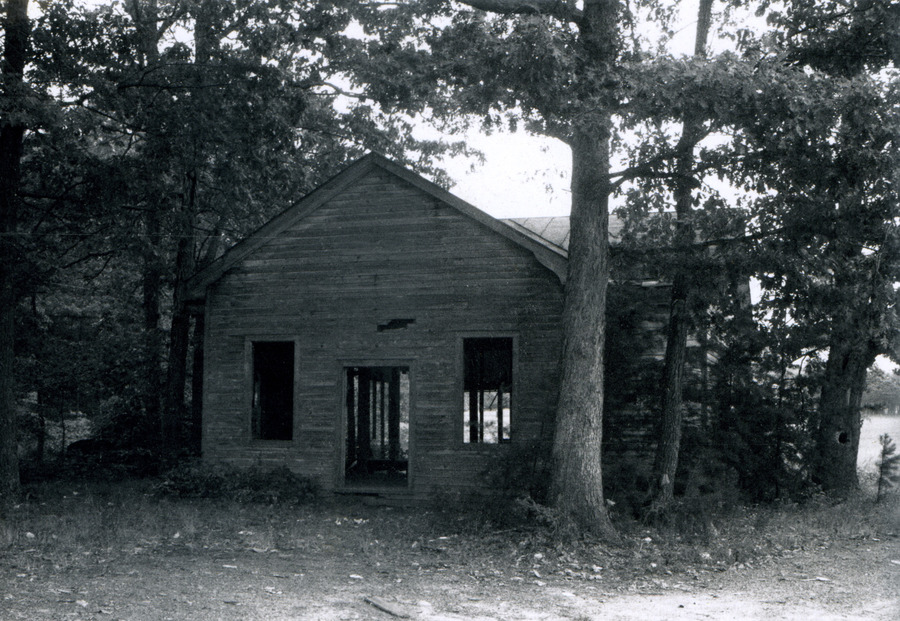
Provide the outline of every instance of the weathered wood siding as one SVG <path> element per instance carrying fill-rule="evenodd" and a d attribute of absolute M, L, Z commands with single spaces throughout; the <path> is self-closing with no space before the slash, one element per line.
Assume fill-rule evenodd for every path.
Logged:
<path fill-rule="evenodd" d="M 415 496 L 480 486 L 480 476 L 492 459 L 510 449 L 508 445 L 463 445 L 462 338 L 472 336 L 507 336 L 515 338 L 512 444 L 552 432 L 545 420 L 555 407 L 561 334 L 562 284 L 526 250 L 418 188 L 377 167 L 296 224 L 251 253 L 209 288 L 207 298 L 203 435 L 203 452 L 205 460 L 268 465 L 282 464 L 315 477 L 327 488 L 342 487 L 344 434 L 343 368 L 353 365 L 401 365 L 411 367 L 410 490 Z M 295 409 L 292 441 L 251 440 L 250 421 L 251 377 L 250 342 L 257 340 L 295 341 Z M 406 328 L 380 331 L 376 328 L 394 319 L 415 319 Z"/>

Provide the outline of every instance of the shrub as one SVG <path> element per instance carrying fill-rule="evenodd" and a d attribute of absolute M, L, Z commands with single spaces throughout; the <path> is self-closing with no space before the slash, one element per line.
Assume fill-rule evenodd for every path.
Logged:
<path fill-rule="evenodd" d="M 618 516 L 626 518 L 636 518 L 640 516 L 642 505 L 646 501 L 650 487 L 651 467 L 651 458 L 644 456 L 625 453 L 618 455 L 613 459 L 603 460 L 604 495 L 607 501 L 613 508 L 612 514 Z"/>
<path fill-rule="evenodd" d="M 268 469 L 257 466 L 249 468 L 239 468 L 223 465 L 209 466 L 192 462 L 177 466 L 164 475 L 155 490 L 157 495 L 181 498 L 226 498 L 242 502 L 265 503 L 303 504 L 313 500 L 318 496 L 319 486 L 315 481 L 295 473 L 285 466 Z"/>
<path fill-rule="evenodd" d="M 880 501 L 886 491 L 896 485 L 900 479 L 900 454 L 896 454 L 896 446 L 888 434 L 882 434 L 879 438 L 881 449 L 877 474 L 878 476 L 876 502 Z"/>
<path fill-rule="evenodd" d="M 550 479 L 548 451 L 549 445 L 536 441 L 531 443 L 513 444 L 481 474 L 485 489 L 490 490 L 488 494 L 476 493 L 466 501 L 481 514 L 484 519 L 497 525 L 508 527 L 533 524 L 532 515 L 523 508 L 547 501 Z"/>

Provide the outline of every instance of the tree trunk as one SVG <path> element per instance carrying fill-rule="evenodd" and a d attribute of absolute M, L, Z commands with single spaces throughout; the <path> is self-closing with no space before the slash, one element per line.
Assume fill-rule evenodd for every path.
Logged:
<path fill-rule="evenodd" d="M 678 269 L 673 280 L 664 367 L 662 410 L 650 492 L 652 498 L 648 512 L 651 516 L 664 512 L 674 499 L 674 483 L 678 465 L 683 419 L 684 371 L 689 320 L 687 305 L 692 292 L 689 268 L 683 264 Z M 676 210 L 676 232 L 675 247 L 686 254 L 694 241 L 694 228 L 691 222 L 694 161 L 694 149 L 701 135 L 701 123 L 693 117 L 684 118 L 682 134 L 678 144 L 673 192 Z M 699 10 L 694 56 L 699 59 L 704 57 L 711 16 L 712 0 L 701 0 Z"/>
<path fill-rule="evenodd" d="M 572 153 L 572 180 L 571 233 L 563 314 L 564 343 L 562 357 L 562 373 L 552 456 L 551 501 L 562 515 L 583 530 L 606 536 L 615 535 L 604 501 L 601 464 L 604 393 L 604 354 L 606 319 L 606 296 L 609 272 L 608 244 L 610 149 L 612 123 L 611 106 L 600 103 L 572 121 L 569 143 Z M 597 72 L 608 72 L 611 83 L 615 81 L 613 69 L 618 60 L 619 39 L 618 24 L 620 5 L 616 0 L 587 0 L 578 23 L 583 76 L 586 81 L 595 78 Z"/>
<path fill-rule="evenodd" d="M 14 387 L 15 361 L 15 316 L 18 299 L 18 270 L 19 262 L 14 240 L 19 216 L 21 169 L 25 128 L 23 124 L 9 118 L 2 118 L 0 122 L 0 506 L 12 502 L 20 495 L 17 432 L 17 417 Z M 27 15 L 27 0 L 6 0 L 3 29 L 5 34 L 2 64 L 3 96 L 11 101 L 23 101 L 20 92 L 24 87 L 24 76 L 30 27 Z"/>
<path fill-rule="evenodd" d="M 190 173 L 188 180 L 187 202 L 179 216 L 178 237 L 176 255 L 172 316 L 169 340 L 168 361 L 162 422 L 163 451 L 171 455 L 176 454 L 182 445 L 182 422 L 185 416 L 185 397 L 187 362 L 190 339 L 190 313 L 186 303 L 186 283 L 194 271 L 194 228 L 193 224 L 197 186 L 197 176 Z"/>
<path fill-rule="evenodd" d="M 185 174 L 187 180 L 186 197 L 177 216 L 176 228 L 177 242 L 175 259 L 172 315 L 167 363 L 167 372 L 162 424 L 163 451 L 171 455 L 176 454 L 183 444 L 183 422 L 185 418 L 186 408 L 184 400 L 190 339 L 190 312 L 185 302 L 187 281 L 195 272 L 195 236 L 194 221 L 196 217 L 198 196 L 198 167 L 194 167 Z M 213 45 L 213 36 L 210 21 L 211 13 L 214 9 L 209 0 L 203 0 L 194 10 L 195 26 L 194 36 L 195 50 L 194 64 L 198 67 L 208 63 Z M 202 71 L 195 72 L 195 85 L 199 88 L 203 87 Z M 199 339 L 195 337 L 195 341 L 202 341 L 202 332 Z M 195 378 L 194 382 L 201 382 L 202 378 Z M 195 357 L 195 367 L 199 360 Z M 199 428 L 193 431 L 199 433 Z"/>
<path fill-rule="evenodd" d="M 665 511 L 674 499 L 674 482 L 678 464 L 683 418 L 683 383 L 688 328 L 687 301 L 689 293 L 688 279 L 684 273 L 678 273 L 675 277 L 672 289 L 664 365 L 662 413 L 658 429 L 658 438 L 651 481 L 652 500 L 648 512 L 652 516 Z"/>
<path fill-rule="evenodd" d="M 185 417 L 185 395 L 187 372 L 187 362 L 190 340 L 190 315 L 184 300 L 186 279 L 189 278 L 188 263 L 192 263 L 182 256 L 192 252 L 193 248 L 186 248 L 189 240 L 179 239 L 176 255 L 176 271 L 171 324 L 169 337 L 167 373 L 165 382 L 161 426 L 163 452 L 172 455 L 176 454 L 182 446 L 182 423 Z"/>
<path fill-rule="evenodd" d="M 203 309 L 194 316 L 192 377 L 191 392 L 191 421 L 190 448 L 193 454 L 200 455 L 202 451 L 202 418 L 203 406 L 204 364 L 205 317 Z M 217 258 L 221 244 L 220 223 L 217 223 L 210 238 L 206 251 L 195 266 L 195 271 L 204 268 Z"/>
<path fill-rule="evenodd" d="M 573 152 L 571 234 L 563 315 L 564 340 L 559 403 L 556 412 L 551 488 L 551 500 L 562 516 L 584 530 L 606 535 L 614 534 L 603 498 L 601 458 L 603 402 L 603 366 L 605 331 L 606 291 L 609 273 L 608 248 L 608 216 L 612 96 L 605 100 L 606 93 L 600 91 L 592 94 L 585 110 L 572 120 L 566 139 Z M 483 10 L 506 14 L 528 14 L 541 13 L 578 25 L 579 83 L 596 84 L 598 74 L 606 75 L 611 86 L 616 84 L 615 68 L 618 61 L 620 0 L 584 0 L 581 10 L 576 3 L 554 0 L 461 0 L 466 4 Z"/>
<path fill-rule="evenodd" d="M 142 395 L 144 412 L 149 427 L 157 430 L 154 444 L 161 446 L 162 412 L 162 361 L 163 337 L 160 326 L 161 311 L 160 306 L 162 281 L 161 218 L 159 201 L 153 200 L 147 206 L 144 218 L 145 236 L 142 270 L 142 304 L 144 319 L 143 351 L 144 381 Z M 133 19 L 138 33 L 138 61 L 145 71 L 153 70 L 159 59 L 158 47 L 159 33 L 157 0 L 129 0 L 125 5 L 125 9 Z"/>
<path fill-rule="evenodd" d="M 6 260 L 10 253 L 3 249 L 0 253 L 0 506 L 14 501 L 20 492 L 18 457 L 16 406 L 14 390 L 14 315 L 16 308 L 16 299 L 12 275 L 12 264 Z M 6 161 L 1 161 L 0 166 L 0 175 L 6 176 L 5 166 Z M 0 137 L 0 151 L 6 146 Z M 0 245 L 6 245 L 6 241 L 0 241 Z M 5 190 L 0 190 L 2 194 L 6 195 Z"/>
<path fill-rule="evenodd" d="M 819 403 L 818 422 L 815 438 L 815 453 L 813 479 L 826 491 L 840 495 L 849 494 L 858 488 L 857 461 L 861 424 L 860 406 L 868 368 L 874 361 L 874 349 L 868 342 L 864 331 L 844 319 L 843 329 L 836 329 L 832 335 Z"/>
<path fill-rule="evenodd" d="M 609 125 L 599 139 L 596 131 L 580 133 L 573 138 L 571 146 L 573 155 L 571 233 L 563 318 L 564 340 L 562 374 L 554 437 L 551 500 L 556 508 L 582 529 L 608 535 L 612 530 L 603 498 L 601 458 L 603 402 L 603 360 L 604 354 L 606 293 L 608 278 L 608 186 L 601 172 L 609 170 Z"/>
<path fill-rule="evenodd" d="M 202 416 L 203 394 L 204 350 L 205 315 L 201 312 L 195 315 L 192 341 L 193 353 L 191 385 L 191 419 L 188 446 L 189 453 L 198 457 L 202 452 Z"/>
<path fill-rule="evenodd" d="M 142 269 L 142 283 L 144 326 L 144 372 L 143 403 L 145 416 L 151 426 L 160 429 L 162 376 L 161 365 L 162 348 L 160 324 L 160 295 L 162 276 L 158 254 L 159 250 L 160 224 L 157 204 L 152 204 L 145 216 L 146 238 L 146 246 Z"/>

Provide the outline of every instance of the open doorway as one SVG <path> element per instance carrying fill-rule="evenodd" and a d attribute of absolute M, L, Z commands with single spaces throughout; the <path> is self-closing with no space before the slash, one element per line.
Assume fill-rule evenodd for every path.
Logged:
<path fill-rule="evenodd" d="M 409 457 L 409 398 L 410 392 L 409 367 L 400 366 L 345 367 L 345 384 L 347 423 L 345 469 L 345 483 L 352 485 L 379 486 L 406 486 L 408 481 Z"/>

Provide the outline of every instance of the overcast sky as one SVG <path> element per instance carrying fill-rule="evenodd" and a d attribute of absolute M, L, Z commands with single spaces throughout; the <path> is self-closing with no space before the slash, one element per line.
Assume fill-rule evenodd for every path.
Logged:
<path fill-rule="evenodd" d="M 524 132 L 486 136 L 473 132 L 466 142 L 486 155 L 482 165 L 476 159 L 459 157 L 445 162 L 444 168 L 456 183 L 451 192 L 493 216 L 500 218 L 536 216 L 568 215 L 570 210 L 569 194 L 571 159 L 569 148 L 559 141 L 543 137 L 530 136 Z"/>

